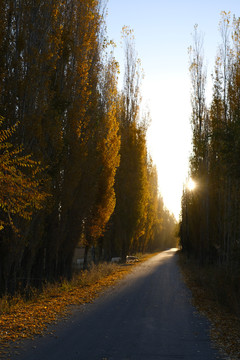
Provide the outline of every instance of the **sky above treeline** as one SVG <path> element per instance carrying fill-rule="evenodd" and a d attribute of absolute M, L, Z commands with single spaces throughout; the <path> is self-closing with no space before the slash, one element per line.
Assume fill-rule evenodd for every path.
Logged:
<path fill-rule="evenodd" d="M 136 49 L 144 70 L 144 78 L 142 86 L 143 103 L 149 108 L 152 120 L 148 132 L 148 148 L 157 167 L 159 180 L 159 189 L 163 197 L 165 205 L 178 219 L 181 206 L 181 197 L 184 183 L 188 176 L 188 161 L 191 149 L 191 107 L 190 100 L 191 88 L 189 72 L 189 60 L 188 49 L 192 42 L 193 25 L 198 24 L 199 31 L 203 34 L 205 62 L 207 66 L 208 80 L 207 96 L 211 94 L 211 76 L 218 47 L 221 41 L 219 30 L 220 15 L 222 11 L 230 12 L 238 17 L 240 16 L 240 0 L 217 0 L 209 1 L 171 0 L 167 1 L 159 0 L 108 0 L 108 7 L 107 25 L 109 39 L 113 39 L 117 45 L 115 56 L 120 64 L 121 74 L 124 70 L 124 61 L 123 50 L 120 45 L 121 39 L 121 30 L 123 26 L 128 26 L 134 30 Z"/>

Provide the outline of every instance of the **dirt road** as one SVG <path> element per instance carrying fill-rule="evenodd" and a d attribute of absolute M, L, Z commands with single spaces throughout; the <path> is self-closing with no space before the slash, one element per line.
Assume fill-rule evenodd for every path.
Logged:
<path fill-rule="evenodd" d="M 211 360 L 221 358 L 213 348 L 208 335 L 209 327 L 207 320 L 198 314 L 190 301 L 190 293 L 183 282 L 177 264 L 176 250 L 172 249 L 159 254 L 149 260 L 134 268 L 134 271 L 123 280 L 114 288 L 109 290 L 92 304 L 85 305 L 74 311 L 72 315 L 68 320 L 61 322 L 53 327 L 54 335 L 47 335 L 33 341 L 26 341 L 19 351 L 20 355 L 10 357 L 15 360 L 171 360 L 175 359 L 196 360 Z"/>

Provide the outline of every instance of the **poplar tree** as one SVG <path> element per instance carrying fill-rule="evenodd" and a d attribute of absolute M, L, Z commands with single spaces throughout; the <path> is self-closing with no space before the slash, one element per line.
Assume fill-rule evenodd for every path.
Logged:
<path fill-rule="evenodd" d="M 119 124 L 117 120 L 117 115 L 119 98 L 117 87 L 117 78 L 118 64 L 112 54 L 104 66 L 99 81 L 99 101 L 98 114 L 99 114 L 96 137 L 97 136 L 96 152 L 97 160 L 95 165 L 98 169 L 98 175 L 95 180 L 97 190 L 94 202 L 90 208 L 84 223 L 85 234 L 87 242 L 85 257 L 86 258 L 88 249 L 90 245 L 94 246 L 99 246 L 100 250 L 99 258 L 101 257 L 102 247 L 102 238 L 104 234 L 106 226 L 115 208 L 116 200 L 114 184 L 116 172 L 119 165 L 119 155 L 120 143 Z"/>
<path fill-rule="evenodd" d="M 209 116 L 205 99 L 206 74 L 204 65 L 203 48 L 203 41 L 202 37 L 198 32 L 198 27 L 195 25 L 193 37 L 193 46 L 189 48 L 190 58 L 190 71 L 192 86 L 192 114 L 193 148 L 190 163 L 190 175 L 193 179 L 197 179 L 197 189 L 193 192 L 194 199 L 189 204 L 189 197 L 188 192 L 183 193 L 186 198 L 184 199 L 185 207 L 182 216 L 185 217 L 185 220 L 191 218 L 195 223 L 194 229 L 191 225 L 191 222 L 187 221 L 184 226 L 187 242 L 191 241 L 196 244 L 193 247 L 195 255 L 203 261 L 206 259 L 206 255 L 209 244 Z"/>
<path fill-rule="evenodd" d="M 16 126 L 6 129 L 0 129 L 0 220 L 0 293 L 5 291 L 13 293 L 16 287 L 16 273 L 20 265 L 19 258 L 25 246 L 25 240 L 18 226 L 22 223 L 27 226 L 35 212 L 43 208 L 47 195 L 44 189 L 41 173 L 43 170 L 40 164 L 32 159 L 30 155 L 24 155 L 24 148 L 15 148 L 10 141 L 13 134 L 16 129 Z M 4 123 L 4 119 L 0 119 L 0 127 Z"/>
<path fill-rule="evenodd" d="M 222 266 L 236 270 L 240 266 L 237 257 L 240 251 L 238 242 L 239 234 L 239 216 L 240 212 L 239 203 L 239 139 L 240 135 L 239 126 L 239 91 L 240 87 L 239 78 L 240 60 L 239 56 L 240 44 L 239 18 L 234 17 L 231 25 L 231 14 L 225 12 L 221 13 L 220 30 L 222 41 L 216 59 L 213 77 L 213 90 L 212 101 L 208 110 L 203 102 L 204 96 L 201 85 L 204 78 L 199 70 L 198 61 L 193 61 L 190 69 L 195 79 L 199 78 L 201 82 L 193 81 L 193 149 L 190 166 L 190 175 L 196 180 L 197 188 L 192 192 L 185 188 L 183 195 L 182 204 L 181 239 L 182 248 L 190 255 L 194 255 L 202 263 L 217 262 Z M 202 58 L 195 56 L 195 60 Z M 200 113 L 200 109 L 205 110 Z"/>

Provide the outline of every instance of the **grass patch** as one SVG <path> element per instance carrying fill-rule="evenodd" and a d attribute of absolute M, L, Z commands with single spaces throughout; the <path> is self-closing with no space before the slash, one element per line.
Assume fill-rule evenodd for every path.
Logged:
<path fill-rule="evenodd" d="M 179 255 L 179 263 L 185 282 L 192 292 L 193 300 L 193 305 L 210 320 L 211 326 L 211 337 L 222 353 L 226 354 L 230 360 L 240 359 L 240 329 L 239 306 L 239 280 L 238 285 L 236 289 L 236 276 L 233 277 L 224 270 L 215 266 L 207 266 L 201 267 L 192 260 L 185 257 L 181 252 Z"/>

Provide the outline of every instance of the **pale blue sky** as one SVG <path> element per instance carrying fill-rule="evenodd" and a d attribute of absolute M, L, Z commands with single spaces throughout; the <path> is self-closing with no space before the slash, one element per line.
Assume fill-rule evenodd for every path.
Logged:
<path fill-rule="evenodd" d="M 188 48 L 191 44 L 193 27 L 197 23 L 204 36 L 204 51 L 209 75 L 211 74 L 220 37 L 218 31 L 218 27 L 221 11 L 230 11 L 238 17 L 240 16 L 240 0 L 226 0 L 210 1 L 203 0 L 199 1 L 189 0 L 182 1 L 174 0 L 108 0 L 108 10 L 107 25 L 109 38 L 114 40 L 117 44 L 115 55 L 121 66 L 123 61 L 123 51 L 120 46 L 120 38 L 121 28 L 125 25 L 130 26 L 134 31 L 137 54 L 141 60 L 145 75 L 142 90 L 144 98 L 148 104 L 152 117 L 152 123 L 148 133 L 148 147 L 158 169 L 159 179 L 159 187 L 164 199 L 165 205 L 178 217 L 180 206 L 183 183 L 187 177 L 188 165 L 188 158 L 191 147 L 191 137 L 190 118 L 191 114 L 190 99 L 190 85 L 188 69 Z"/>

